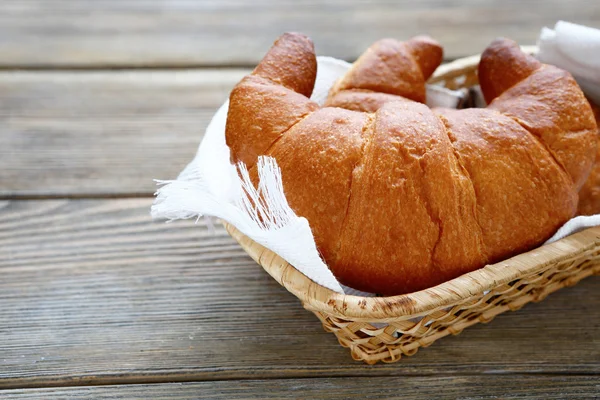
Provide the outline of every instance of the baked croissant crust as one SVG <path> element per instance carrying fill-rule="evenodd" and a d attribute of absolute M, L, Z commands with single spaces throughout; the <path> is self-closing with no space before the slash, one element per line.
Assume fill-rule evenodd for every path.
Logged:
<path fill-rule="evenodd" d="M 579 201 L 577 214 L 582 215 L 591 215 L 600 213 L 600 145 L 599 143 L 597 150 L 594 164 L 588 178 L 579 192 Z M 600 124 L 600 107 L 590 101 L 590 104 L 594 113 L 597 124 Z M 597 137 L 597 141 L 600 142 L 600 126 L 599 128 Z"/>
<path fill-rule="evenodd" d="M 483 53 L 479 67 L 480 84 L 489 106 L 485 109 L 433 110 L 424 105 L 426 81 L 442 60 L 441 47 L 430 38 L 418 37 L 404 43 L 389 38 L 374 44 L 333 88 L 324 108 L 309 99 L 316 78 L 316 60 L 312 42 L 304 35 L 287 33 L 278 39 L 251 75 L 242 79 L 231 93 L 225 136 L 234 162 L 243 161 L 252 171 L 260 154 L 274 157 L 281 168 L 286 199 L 297 214 L 308 219 L 318 248 L 334 275 L 343 283 L 356 289 L 388 295 L 411 292 L 427 288 L 541 244 L 577 212 L 578 192 L 588 175 L 596 153 L 596 126 L 590 106 L 570 74 L 523 54 L 514 42 L 504 39 L 494 41 Z"/>

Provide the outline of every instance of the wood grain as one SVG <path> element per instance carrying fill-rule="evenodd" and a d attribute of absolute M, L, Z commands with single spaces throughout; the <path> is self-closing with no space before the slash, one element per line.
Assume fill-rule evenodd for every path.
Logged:
<path fill-rule="evenodd" d="M 600 3 L 581 0 L 530 0 L 402 1 L 186 0 L 4 0 L 0 2 L 0 139 L 0 390 L 0 399 L 79 398 L 107 399 L 276 398 L 452 398 L 475 399 L 508 398 L 571 399 L 600 397 L 600 278 L 590 278 L 543 301 L 441 341 L 396 364 L 369 366 L 353 361 L 332 335 L 323 331 L 318 320 L 262 270 L 217 224 L 212 230 L 207 221 L 153 222 L 149 216 L 150 198 L 122 198 L 150 196 L 155 189 L 152 178 L 174 178 L 194 154 L 210 118 L 237 81 L 260 59 L 275 38 L 284 31 L 301 31 L 313 37 L 318 53 L 353 60 L 375 39 L 428 33 L 443 42 L 446 59 L 478 53 L 499 34 L 531 45 L 542 27 L 564 19 L 600 28 Z"/>
<path fill-rule="evenodd" d="M 216 109 L 226 100 L 231 89 L 247 70 L 216 70 L 58 72 L 0 72 L 0 197 L 29 196 L 62 196 L 151 195 L 156 188 L 153 178 L 173 179 L 193 157 L 207 125 Z"/>
<path fill-rule="evenodd" d="M 421 375 L 535 373 L 600 374 L 600 278 L 589 278 L 573 288 L 564 289 L 538 304 L 501 316 L 488 325 L 477 326 L 456 337 L 445 339 L 396 364 L 369 366 L 351 360 L 348 350 L 340 347 L 333 335 L 324 332 L 316 318 L 302 308 L 298 301 L 261 270 L 218 225 L 213 235 L 203 220 L 196 225 L 189 221 L 169 224 L 149 220 L 150 199 L 6 201 L 0 203 L 0 327 L 0 388 L 212 380 L 358 376 L 368 377 Z"/>
<path fill-rule="evenodd" d="M 493 375 L 487 376 L 390 377 L 375 379 L 370 377 L 263 380 L 200 382 L 141 385 L 130 385 L 10 390 L 2 392 L 4 400 L 41 399 L 196 399 L 200 398 L 221 399 L 346 399 L 350 398 L 371 399 L 412 399 L 416 400 L 440 398 L 467 399 L 510 399 L 521 398 L 546 400 L 559 399 L 583 399 L 596 398 L 600 393 L 600 384 L 596 376 L 540 376 L 516 375 L 511 376 Z"/>
<path fill-rule="evenodd" d="M 552 26 L 559 18 L 600 28 L 600 2 L 584 0 L 504 0 L 471 0 L 375 1 L 319 0 L 314 1 L 276 0 L 244 1 L 184 0 L 171 1 L 157 0 L 113 0 L 91 1 L 67 0 L 3 0 L 0 9 L 0 67 L 72 67 L 139 66 L 164 67 L 179 66 L 254 65 L 278 35 L 286 31 L 303 31 L 315 40 L 318 53 L 353 60 L 372 42 L 383 37 L 407 38 L 419 34 L 428 34 L 442 41 L 447 59 L 481 52 L 496 36 L 506 36 L 525 44 L 534 44 L 543 26 Z"/>

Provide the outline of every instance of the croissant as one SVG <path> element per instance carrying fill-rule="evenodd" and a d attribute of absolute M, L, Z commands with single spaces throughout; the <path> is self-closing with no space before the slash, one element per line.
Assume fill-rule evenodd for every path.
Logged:
<path fill-rule="evenodd" d="M 278 39 L 253 72 L 238 83 L 231 93 L 225 137 L 234 162 L 242 161 L 253 171 L 259 154 L 275 157 L 282 171 L 284 190 L 291 208 L 309 221 L 319 252 L 340 282 L 360 290 L 391 295 L 421 290 L 539 245 L 576 212 L 579 192 L 590 171 L 596 151 L 596 126 L 590 106 L 570 74 L 523 54 L 514 42 L 504 39 L 494 41 L 483 53 L 478 71 L 481 87 L 489 106 L 485 109 L 433 110 L 424 105 L 426 81 L 442 60 L 442 49 L 434 40 L 420 36 L 404 43 L 389 38 L 374 44 L 333 88 L 324 108 L 309 99 L 316 78 L 316 60 L 312 42 L 304 35 L 287 33 Z"/>
<path fill-rule="evenodd" d="M 577 214 L 581 215 L 591 215 L 600 213 L 600 145 L 598 145 L 594 164 L 588 178 L 579 192 L 579 201 Z M 590 101 L 591 106 L 595 116 L 596 121 L 600 126 L 600 107 Z M 600 127 L 599 125 L 598 136 L 598 141 L 600 141 Z"/>

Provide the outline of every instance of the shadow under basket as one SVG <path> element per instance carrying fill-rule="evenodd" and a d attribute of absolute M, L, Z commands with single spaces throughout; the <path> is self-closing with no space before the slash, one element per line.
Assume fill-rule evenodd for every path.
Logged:
<path fill-rule="evenodd" d="M 600 274 L 600 227 L 590 228 L 555 242 L 461 276 L 431 288 L 410 294 L 387 297 L 360 297 L 337 293 L 312 281 L 279 256 L 244 235 L 229 223 L 223 223 L 231 236 L 239 242 L 246 252 L 286 289 L 300 299 L 304 307 L 315 314 L 321 321 L 326 331 L 334 333 L 342 346 L 350 348 L 353 359 L 364 361 L 369 364 L 399 361 L 402 355 L 414 355 L 420 347 L 427 347 L 437 340 L 450 334 L 456 335 L 466 328 L 480 322 L 487 323 L 497 315 L 510 310 L 515 311 L 530 302 L 542 301 L 548 294 L 564 287 L 574 285 L 582 279 L 595 274 Z M 454 89 L 477 85 L 476 72 L 479 56 L 472 56 L 441 66 L 430 81 Z M 535 53 L 535 47 L 525 47 L 525 51 Z"/>

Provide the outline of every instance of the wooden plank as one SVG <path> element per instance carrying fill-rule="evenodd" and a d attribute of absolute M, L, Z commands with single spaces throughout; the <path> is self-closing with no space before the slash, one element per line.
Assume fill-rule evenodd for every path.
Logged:
<path fill-rule="evenodd" d="M 80 72 L 0 72 L 0 197 L 23 196 L 56 196 L 151 195 L 155 189 L 154 178 L 173 179 L 193 156 L 213 113 L 226 100 L 231 89 L 247 70 L 209 70 Z"/>
<path fill-rule="evenodd" d="M 243 379 L 363 376 L 406 376 L 411 375 L 537 373 L 600 374 L 600 279 L 593 278 L 553 295 L 540 304 L 529 305 L 521 311 L 500 316 L 490 324 L 472 327 L 456 337 L 445 339 L 398 363 L 369 366 L 352 360 L 348 350 L 340 347 L 333 335 L 324 332 L 316 318 L 302 308 L 298 301 L 261 270 L 218 225 L 213 235 L 204 222 L 153 223 L 148 215 L 151 199 L 92 200 L 1 201 L 0 208 L 0 388 Z"/>
<path fill-rule="evenodd" d="M 219 399 L 345 399 L 349 398 L 372 399 L 422 399 L 445 398 L 476 399 L 506 399 L 521 398 L 547 400 L 556 399 L 585 399 L 594 398 L 600 394 L 600 385 L 597 376 L 563 376 L 494 375 L 490 376 L 442 376 L 420 377 L 390 377 L 375 379 L 371 377 L 264 380 L 202 382 L 132 385 L 80 387 L 8 390 L 1 392 L 5 400 L 41 399 L 195 399 L 202 398 Z"/>
<path fill-rule="evenodd" d="M 254 65 L 277 36 L 286 31 L 302 31 L 314 38 L 319 53 L 353 60 L 372 42 L 383 37 L 407 38 L 419 34 L 429 34 L 441 41 L 446 50 L 446 57 L 453 58 L 478 53 L 496 36 L 506 36 L 527 44 L 534 44 L 542 26 L 553 26 L 557 20 L 563 19 L 596 27 L 600 27 L 600 3 L 586 0 L 544 0 L 520 1 L 475 0 L 447 1 L 443 0 L 399 1 L 376 0 L 367 2 L 356 0 L 309 1 L 281 0 L 240 1 L 188 0 L 113 0 L 91 1 L 67 0 L 3 0 L 0 9 L 0 66 L 9 67 L 187 66 Z"/>

